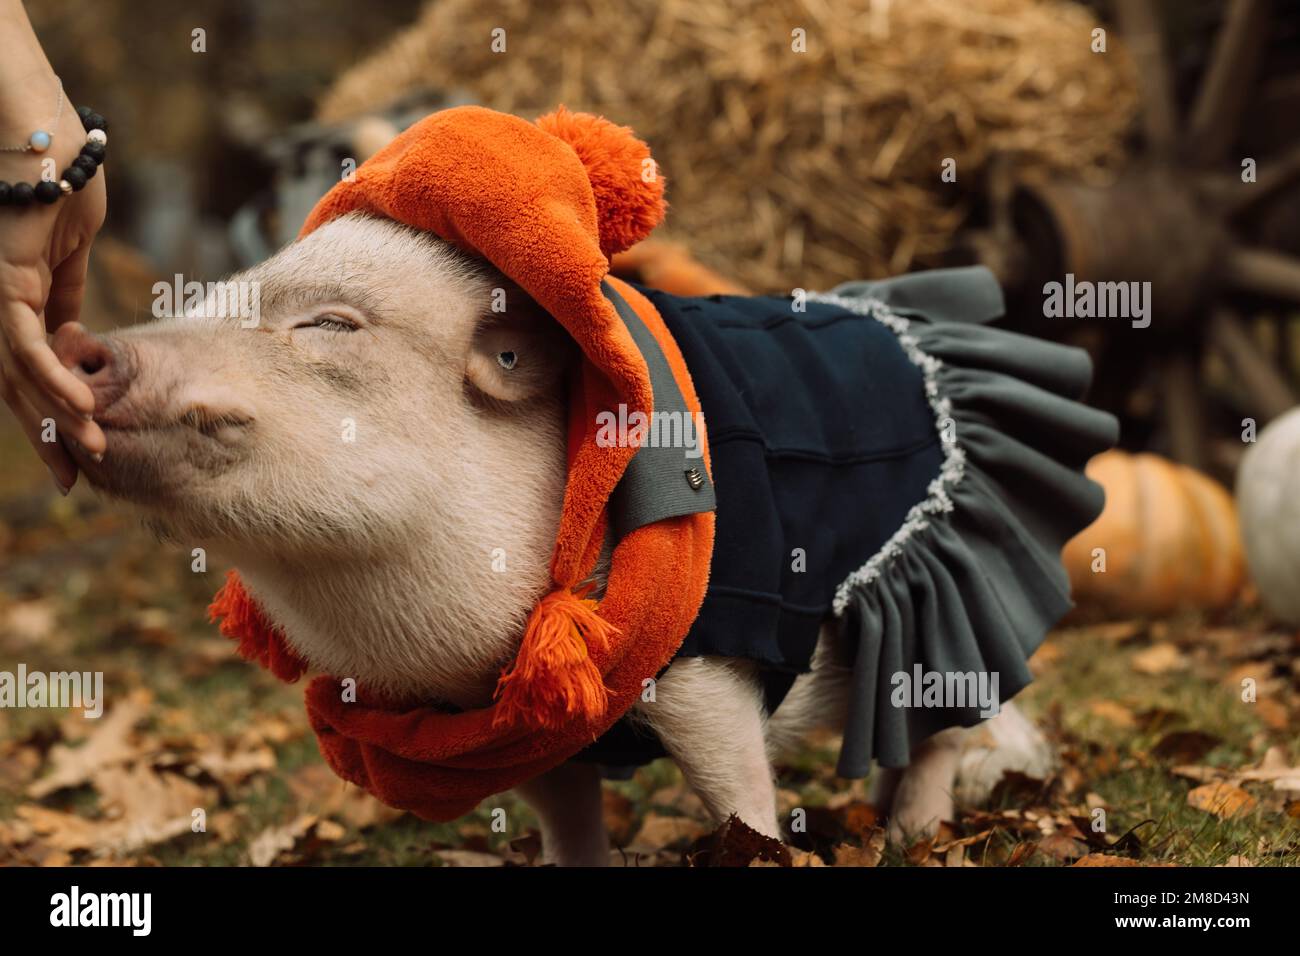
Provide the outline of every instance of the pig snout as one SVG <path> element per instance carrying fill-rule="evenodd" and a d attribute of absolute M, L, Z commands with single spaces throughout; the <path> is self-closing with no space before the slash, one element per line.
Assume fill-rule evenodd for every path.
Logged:
<path fill-rule="evenodd" d="M 99 337 L 71 323 L 58 329 L 52 345 L 58 360 L 91 389 L 95 399 L 94 419 L 103 429 L 108 445 L 102 457 L 91 458 L 75 441 L 64 444 L 92 485 L 111 494 L 156 507 L 173 507 L 177 501 L 194 500 L 210 492 L 210 485 L 248 455 L 253 412 L 231 385 L 220 380 L 237 361 L 227 337 L 207 334 L 197 328 L 154 325 Z"/>
<path fill-rule="evenodd" d="M 72 323 L 61 326 L 56 332 L 52 344 L 56 357 L 78 378 L 90 387 L 95 400 L 96 411 L 101 412 L 109 408 L 127 392 L 131 377 L 128 356 L 120 343 L 91 334 L 78 324 Z"/>

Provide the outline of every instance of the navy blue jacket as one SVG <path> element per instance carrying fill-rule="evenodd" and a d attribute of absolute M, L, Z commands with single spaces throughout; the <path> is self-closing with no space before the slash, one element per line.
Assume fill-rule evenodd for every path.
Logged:
<path fill-rule="evenodd" d="M 706 598 L 677 656 L 715 655 L 756 660 L 764 677 L 769 712 L 775 710 L 796 675 L 807 670 L 823 623 L 829 618 L 836 587 L 886 543 L 938 473 L 943 460 L 933 412 L 926 400 L 921 372 L 909 359 L 891 329 L 861 314 L 811 300 L 798 312 L 789 298 L 717 296 L 685 299 L 647 288 L 639 288 L 659 312 L 681 350 L 699 397 L 707 429 L 717 501 L 716 538 Z M 581 756 L 609 764 L 637 764 L 664 754 L 659 744 L 622 721 Z"/>

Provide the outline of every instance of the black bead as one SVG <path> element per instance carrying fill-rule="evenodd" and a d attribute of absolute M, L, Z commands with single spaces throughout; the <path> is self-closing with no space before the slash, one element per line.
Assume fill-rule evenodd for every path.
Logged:
<path fill-rule="evenodd" d="M 99 129 L 107 132 L 107 120 L 100 114 L 93 112 L 84 121 L 85 130 Z"/>
<path fill-rule="evenodd" d="M 37 200 L 45 204 L 52 204 L 60 198 L 61 192 L 59 185 L 55 182 L 42 180 L 34 187 L 34 193 Z"/>
<path fill-rule="evenodd" d="M 87 156 L 93 159 L 97 164 L 102 162 L 105 156 L 106 152 L 104 144 L 91 141 L 87 141 L 80 150 L 81 155 Z"/>
<path fill-rule="evenodd" d="M 11 195 L 11 201 L 13 205 L 22 207 L 31 204 L 35 198 L 35 193 L 33 188 L 30 184 L 24 183 L 15 183 L 12 188 Z"/>
<path fill-rule="evenodd" d="M 78 191 L 86 185 L 88 178 L 85 172 L 78 167 L 72 166 L 65 170 L 62 174 L 61 178 L 69 183 L 74 191 Z"/>
<path fill-rule="evenodd" d="M 83 124 L 83 128 L 88 119 L 95 113 L 89 106 L 80 106 L 75 109 L 77 114 Z"/>
<path fill-rule="evenodd" d="M 92 157 L 84 155 L 80 155 L 72 161 L 72 167 L 80 169 L 85 173 L 87 179 L 93 178 L 98 165 Z"/>
<path fill-rule="evenodd" d="M 10 205 L 12 196 L 12 188 L 8 182 L 0 181 L 0 206 Z"/>

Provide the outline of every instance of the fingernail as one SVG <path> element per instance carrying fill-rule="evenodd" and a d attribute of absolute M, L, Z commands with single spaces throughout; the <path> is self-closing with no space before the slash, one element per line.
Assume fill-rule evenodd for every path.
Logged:
<path fill-rule="evenodd" d="M 66 497 L 70 492 L 70 487 L 64 484 L 62 481 L 52 468 L 49 468 L 50 472 L 53 479 L 62 496 Z"/>
<path fill-rule="evenodd" d="M 101 452 L 90 455 L 91 460 L 97 464 L 103 461 L 104 455 L 105 454 Z"/>

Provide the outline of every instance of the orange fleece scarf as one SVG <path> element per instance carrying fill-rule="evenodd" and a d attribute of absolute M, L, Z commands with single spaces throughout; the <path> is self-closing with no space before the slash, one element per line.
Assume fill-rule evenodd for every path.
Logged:
<path fill-rule="evenodd" d="M 346 702 L 339 679 L 320 676 L 307 689 L 307 710 L 323 754 L 334 771 L 388 804 L 436 821 L 462 816 L 485 798 L 555 767 L 601 736 L 633 705 L 644 687 L 672 658 L 697 614 L 706 590 L 715 527 L 711 510 L 665 518 L 627 531 L 614 548 L 605 595 L 597 604 L 580 587 L 594 569 L 609 522 L 608 502 L 638 448 L 597 443 L 597 415 L 620 406 L 651 415 L 654 397 L 647 361 L 601 287 L 604 281 L 629 304 L 661 349 L 689 412 L 698 416 L 700 406 L 681 354 L 653 305 L 629 286 L 608 276 L 610 257 L 643 239 L 664 216 L 663 183 L 643 142 L 602 118 L 560 110 L 533 123 L 475 106 L 436 113 L 408 129 L 327 194 L 309 215 L 301 236 L 348 212 L 362 211 L 426 230 L 493 263 L 562 324 L 584 351 L 579 387 L 571 394 L 567 486 L 550 570 L 554 585 L 530 614 L 517 656 L 502 674 L 492 706 L 450 714 L 420 705 L 399 709 L 373 701 Z M 238 640 L 240 653 L 292 682 L 307 670 L 280 630 L 266 618 L 233 571 L 209 610 L 225 635 Z"/>

